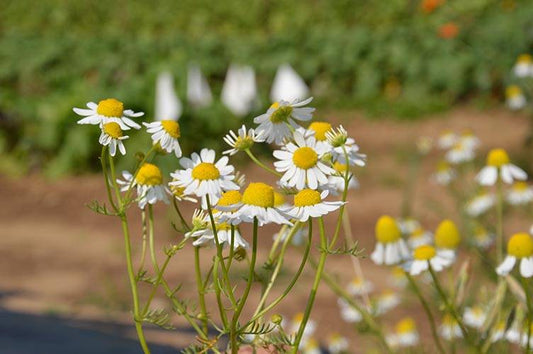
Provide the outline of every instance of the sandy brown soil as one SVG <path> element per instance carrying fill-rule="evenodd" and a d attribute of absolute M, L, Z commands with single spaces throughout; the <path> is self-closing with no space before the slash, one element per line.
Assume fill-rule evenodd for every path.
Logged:
<path fill-rule="evenodd" d="M 83 205 L 95 199 L 104 201 L 105 195 L 101 177 L 96 175 L 74 177 L 56 181 L 49 181 L 35 175 L 16 179 L 0 177 L 0 294 L 4 293 L 0 305 L 11 310 L 45 314 L 52 313 L 68 317 L 129 321 L 130 298 L 123 253 L 123 240 L 118 219 L 95 214 Z M 349 196 L 350 219 L 355 236 L 368 255 L 374 246 L 373 229 L 376 219 L 383 214 L 399 215 L 403 190 L 407 176 L 406 158 L 414 149 L 414 142 L 421 135 L 437 137 L 441 131 L 449 129 L 459 132 L 469 128 L 482 139 L 482 157 L 489 148 L 498 146 L 505 147 L 511 154 L 520 152 L 527 129 L 527 119 L 502 110 L 482 112 L 469 108 L 460 108 L 448 113 L 417 122 L 369 121 L 356 113 L 334 113 L 324 116 L 331 121 L 343 123 L 368 157 L 368 166 L 358 171 L 362 188 Z M 440 219 L 448 216 L 455 217 L 450 200 L 442 189 L 426 180 L 436 163 L 436 154 L 431 154 L 423 164 L 414 199 L 414 215 L 421 218 L 428 228 L 433 229 Z M 336 298 L 326 286 L 322 285 L 312 317 L 318 324 L 318 338 L 324 338 L 332 331 L 338 331 L 350 338 L 355 352 L 364 352 L 371 338 L 358 335 L 339 318 Z M 191 248 L 186 248 L 170 263 L 168 280 L 174 284 L 183 283 L 183 296 L 194 296 Z M 303 309 L 312 278 L 309 273 L 302 278 L 290 300 L 281 303 L 276 312 L 290 317 Z M 168 221 L 175 220 L 175 214 L 159 205 L 156 209 L 158 243 L 161 248 L 180 237 L 171 228 Z M 405 315 L 414 315 L 418 319 L 423 335 L 430 334 L 415 300 L 406 298 L 404 304 L 383 317 L 385 325 L 390 328 L 394 321 Z M 387 283 L 388 269 L 374 265 L 367 259 L 361 259 L 365 275 L 375 283 L 378 291 L 389 287 Z M 350 260 L 345 256 L 330 256 L 326 267 L 346 282 L 353 276 Z M 188 334 L 177 331 L 167 334 L 159 332 L 147 333 L 151 340 L 174 345 L 182 345 L 194 339 Z M 274 228 L 267 227 L 262 230 L 260 248 L 265 251 L 270 244 Z M 265 176 L 258 168 L 251 166 L 245 171 L 250 181 L 259 180 Z M 294 269 L 300 258 L 299 252 L 290 252 L 286 263 L 288 268 Z M 445 216 L 428 206 L 431 200 L 453 214 Z M 518 221 L 507 225 L 507 231 L 513 232 L 527 225 Z M 139 241 L 138 223 L 132 223 L 134 238 Z M 162 306 L 167 303 L 161 294 L 155 301 Z M 138 218 L 138 211 L 134 210 L 130 216 Z M 333 220 L 329 220 L 327 227 L 333 229 Z M 265 259 L 264 251 L 260 256 L 260 261 Z"/>

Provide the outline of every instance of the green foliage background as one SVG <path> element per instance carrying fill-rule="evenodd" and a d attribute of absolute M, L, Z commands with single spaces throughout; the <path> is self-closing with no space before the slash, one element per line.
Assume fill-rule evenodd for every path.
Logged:
<path fill-rule="evenodd" d="M 362 107 L 374 113 L 392 112 L 400 116 L 414 116 L 445 107 L 465 97 L 498 95 L 517 55 L 528 50 L 533 41 L 533 2 L 525 0 L 448 0 L 431 13 L 424 13 L 418 0 L 356 1 L 340 0 L 336 1 L 228 0 L 221 1 L 193 0 L 127 1 L 7 0 L 0 11 L 0 134 L 1 170 L 8 170 L 21 162 L 26 169 L 43 168 L 52 175 L 81 171 L 94 167 L 98 151 L 97 130 L 75 125 L 76 118 L 71 109 L 107 97 L 115 97 L 125 102 L 126 107 L 147 112 L 149 120 L 153 111 L 155 77 L 164 69 L 175 73 L 178 92 L 184 97 L 187 64 L 192 61 L 198 63 L 208 78 L 214 93 L 218 97 L 229 62 L 251 64 L 257 71 L 259 88 L 264 106 L 268 105 L 268 91 L 278 64 L 289 62 L 310 84 L 318 105 L 350 107 Z M 180 121 L 184 134 L 183 145 L 186 153 L 204 146 L 222 148 L 221 135 L 229 129 L 238 127 L 242 122 L 228 112 L 218 101 L 212 107 L 200 110 L 186 109 Z M 458 37 L 446 40 L 438 36 L 439 27 L 451 21 L 459 27 Z M 146 137 L 136 137 L 129 144 L 141 145 Z"/>

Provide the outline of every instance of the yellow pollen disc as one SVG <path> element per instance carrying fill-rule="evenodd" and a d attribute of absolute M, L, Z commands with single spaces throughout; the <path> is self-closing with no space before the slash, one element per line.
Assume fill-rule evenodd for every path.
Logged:
<path fill-rule="evenodd" d="M 512 189 L 519 192 L 523 192 L 527 190 L 529 187 L 527 183 L 519 181 L 514 183 Z"/>
<path fill-rule="evenodd" d="M 443 323 L 444 324 L 448 326 L 453 326 L 457 324 L 457 323 L 453 316 L 449 314 L 445 314 L 442 321 Z"/>
<path fill-rule="evenodd" d="M 512 236 L 508 242 L 507 249 L 507 253 L 518 258 L 522 258 L 529 257 L 533 254 L 533 240 L 529 234 L 525 233 L 517 233 Z"/>
<path fill-rule="evenodd" d="M 419 238 L 424 236 L 424 229 L 420 228 L 419 228 L 412 232 L 412 235 L 411 233 L 410 237 L 415 238 Z"/>
<path fill-rule="evenodd" d="M 217 231 L 227 231 L 231 230 L 231 225 L 225 222 L 221 222 L 223 223 L 219 223 L 216 225 Z"/>
<path fill-rule="evenodd" d="M 403 268 L 397 266 L 392 269 L 392 275 L 396 278 L 403 278 L 405 276 L 405 272 L 404 272 Z"/>
<path fill-rule="evenodd" d="M 261 207 L 268 208 L 274 207 L 274 188 L 264 183 L 259 182 L 257 183 L 250 183 L 244 192 L 242 198 L 243 203 L 247 204 Z"/>
<path fill-rule="evenodd" d="M 434 247 L 429 245 L 423 245 L 418 247 L 414 250 L 413 255 L 414 259 L 423 261 L 432 259 L 436 254 L 436 251 Z"/>
<path fill-rule="evenodd" d="M 522 95 L 522 91 L 520 87 L 516 85 L 511 85 L 507 87 L 505 93 L 506 91 L 506 97 L 511 98 L 516 97 Z"/>
<path fill-rule="evenodd" d="M 148 185 L 152 186 L 157 185 L 162 185 L 162 174 L 160 170 L 156 165 L 148 163 L 144 163 L 140 168 L 136 176 L 136 182 L 140 185 Z"/>
<path fill-rule="evenodd" d="M 401 237 L 401 233 L 399 228 L 395 220 L 391 216 L 384 215 L 379 218 L 376 224 L 375 229 L 376 238 L 379 242 L 384 243 L 392 243 L 398 241 Z"/>
<path fill-rule="evenodd" d="M 294 196 L 294 205 L 297 207 L 301 207 L 315 205 L 321 202 L 321 197 L 319 192 L 315 190 L 308 189 L 304 189 L 298 193 Z"/>
<path fill-rule="evenodd" d="M 122 117 L 124 108 L 123 103 L 113 98 L 102 100 L 98 103 L 97 110 L 97 114 L 108 117 Z"/>
<path fill-rule="evenodd" d="M 250 148 L 253 146 L 254 142 L 253 138 L 249 136 L 243 136 L 245 137 L 238 136 L 235 142 L 235 148 L 239 150 L 245 150 Z"/>
<path fill-rule="evenodd" d="M 407 318 L 404 318 L 396 324 L 396 332 L 402 334 L 414 332 L 416 329 L 416 324 L 414 320 L 410 317 L 405 317 Z"/>
<path fill-rule="evenodd" d="M 450 169 L 450 165 L 445 161 L 440 161 L 437 166 L 437 170 L 440 172 L 444 172 L 449 170 Z"/>
<path fill-rule="evenodd" d="M 216 179 L 220 177 L 220 173 L 216 166 L 212 163 L 203 162 L 194 167 L 192 171 L 192 176 L 194 179 L 201 180 L 212 180 Z"/>
<path fill-rule="evenodd" d="M 172 120 L 164 120 L 160 122 L 163 128 L 171 137 L 176 139 L 180 138 L 181 134 L 180 133 L 180 127 L 178 123 Z"/>
<path fill-rule="evenodd" d="M 285 196 L 282 194 L 278 192 L 274 191 L 274 206 L 277 207 L 278 207 L 284 204 L 285 202 Z"/>
<path fill-rule="evenodd" d="M 240 192 L 235 190 L 231 190 L 233 191 L 228 191 L 224 193 L 223 193 L 218 202 L 218 205 L 222 206 L 226 206 L 233 205 L 238 203 L 242 201 L 242 196 Z"/>
<path fill-rule="evenodd" d="M 295 323 L 299 323 L 303 320 L 304 314 L 300 312 L 301 313 L 297 313 L 293 318 L 293 320 Z"/>
<path fill-rule="evenodd" d="M 531 55 L 527 54 L 521 54 L 517 59 L 517 63 L 521 63 L 528 64 L 532 62 L 533 61 Z"/>
<path fill-rule="evenodd" d="M 179 198 L 183 197 L 184 195 L 184 193 L 185 187 L 181 187 L 176 185 L 170 185 L 170 190 L 173 194 L 175 196 Z"/>
<path fill-rule="evenodd" d="M 332 125 L 326 122 L 322 122 L 316 121 L 318 122 L 313 122 L 309 125 L 309 129 L 314 131 L 316 140 L 321 141 L 327 140 L 326 139 L 326 133 L 332 129 Z"/>
<path fill-rule="evenodd" d="M 437 248 L 452 249 L 456 249 L 460 242 L 460 237 L 459 232 L 455 224 L 450 220 L 444 220 L 439 224 L 435 233 L 435 244 Z"/>
<path fill-rule="evenodd" d="M 492 149 L 489 153 L 487 157 L 487 165 L 496 167 L 500 167 L 509 163 L 509 157 L 507 153 L 504 149 Z"/>
<path fill-rule="evenodd" d="M 363 284 L 363 280 L 361 278 L 357 277 L 356 277 L 352 279 L 351 284 L 356 285 L 356 286 L 361 285 Z"/>
<path fill-rule="evenodd" d="M 346 172 L 348 168 L 348 166 L 347 164 L 343 164 L 337 161 L 337 162 L 334 163 L 334 168 L 337 172 L 342 173 Z"/>
<path fill-rule="evenodd" d="M 115 139 L 117 139 L 123 136 L 123 134 L 119 124 L 114 122 L 110 122 L 103 125 L 103 130 L 106 134 Z"/>
<path fill-rule="evenodd" d="M 270 121 L 273 123 L 278 123 L 287 122 L 289 117 L 292 113 L 293 109 L 291 106 L 279 106 L 279 104 L 278 103 L 278 108 L 272 113 L 270 117 Z"/>
<path fill-rule="evenodd" d="M 296 167 L 303 169 L 308 169 L 315 166 L 318 160 L 318 156 L 316 152 L 312 148 L 308 147 L 301 147 L 294 152 L 292 160 Z"/>

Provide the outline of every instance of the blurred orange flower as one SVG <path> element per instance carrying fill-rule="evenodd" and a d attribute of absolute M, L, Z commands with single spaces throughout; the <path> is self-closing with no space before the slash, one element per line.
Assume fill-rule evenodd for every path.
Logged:
<path fill-rule="evenodd" d="M 458 35 L 459 31 L 459 27 L 454 23 L 450 22 L 443 25 L 439 28 L 438 33 L 439 37 L 443 38 L 444 39 L 450 39 L 454 38 Z"/>
<path fill-rule="evenodd" d="M 428 14 L 432 12 L 437 8 L 443 4 L 445 0 L 423 0 L 420 5 L 421 8 L 424 13 Z"/>

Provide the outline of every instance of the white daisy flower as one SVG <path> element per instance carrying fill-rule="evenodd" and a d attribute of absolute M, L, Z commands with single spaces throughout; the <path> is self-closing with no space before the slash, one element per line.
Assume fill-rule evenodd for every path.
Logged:
<path fill-rule="evenodd" d="M 392 285 L 396 287 L 401 289 L 405 288 L 408 284 L 408 280 L 405 274 L 405 272 L 403 268 L 399 266 L 394 266 L 396 267 L 393 267 L 391 272 L 389 276 L 389 280 Z"/>
<path fill-rule="evenodd" d="M 525 107 L 527 103 L 527 99 L 522 90 L 519 86 L 515 85 L 511 85 L 506 88 L 506 103 L 508 107 L 512 110 L 519 110 Z"/>
<path fill-rule="evenodd" d="M 308 107 L 303 107 L 312 101 L 312 97 L 302 101 L 295 100 L 291 103 L 282 100 L 278 102 L 274 102 L 267 111 L 266 113 L 254 118 L 254 123 L 259 124 L 255 131 L 258 133 L 269 143 L 275 142 L 275 144 L 280 145 L 284 139 L 291 137 L 291 126 L 295 129 L 299 127 L 295 120 L 304 121 L 310 120 L 315 109 Z"/>
<path fill-rule="evenodd" d="M 99 143 L 104 146 L 108 146 L 110 155 L 114 157 L 118 146 L 118 149 L 122 155 L 126 155 L 126 150 L 122 141 L 130 137 L 128 136 L 124 136 L 119 124 L 114 122 L 110 122 L 102 125 L 101 128 L 101 134 L 99 138 Z"/>
<path fill-rule="evenodd" d="M 340 310 L 341 318 L 345 321 L 349 323 L 356 323 L 361 321 L 363 317 L 361 313 L 356 309 L 351 306 L 347 301 L 339 297 L 338 302 L 338 304 L 340 308 Z"/>
<path fill-rule="evenodd" d="M 518 58 L 513 68 L 513 73 L 519 78 L 523 78 L 533 76 L 533 60 L 530 54 L 523 54 L 518 57 Z"/>
<path fill-rule="evenodd" d="M 261 137 L 262 133 L 257 133 L 252 129 L 247 129 L 245 125 L 243 125 L 238 131 L 236 135 L 231 129 L 228 134 L 223 138 L 226 143 L 232 147 L 232 149 L 229 149 L 223 152 L 223 154 L 227 154 L 231 156 L 235 154 L 240 151 L 244 151 L 251 148 L 254 143 L 265 141 Z"/>
<path fill-rule="evenodd" d="M 124 180 L 117 179 L 117 183 L 122 186 L 120 191 L 124 192 L 127 191 L 131 188 L 136 187 L 138 199 L 138 205 L 140 209 L 144 209 L 147 204 L 155 204 L 158 200 L 168 204 L 169 200 L 168 195 L 170 192 L 163 183 L 162 173 L 157 166 L 149 163 L 144 163 L 139 169 L 135 177 L 127 171 L 123 171 L 122 174 Z"/>
<path fill-rule="evenodd" d="M 385 313 L 394 308 L 401 303 L 400 297 L 392 290 L 386 290 L 381 294 L 380 294 L 375 304 L 375 311 L 374 311 L 376 315 L 381 315 Z"/>
<path fill-rule="evenodd" d="M 450 163 L 455 165 L 472 161 L 475 157 L 475 152 L 473 148 L 467 144 L 464 144 L 460 139 L 451 149 L 447 151 L 445 155 L 445 159 Z"/>
<path fill-rule="evenodd" d="M 516 321 L 515 321 L 507 331 L 505 334 L 505 339 L 510 342 L 516 344 L 520 343 L 521 339 L 521 331 L 519 328 L 519 326 Z"/>
<path fill-rule="evenodd" d="M 462 338 L 462 334 L 461 329 L 456 320 L 450 314 L 446 314 L 443 319 L 443 321 L 439 329 L 439 333 L 444 339 L 449 340 L 453 340 L 457 338 Z"/>
<path fill-rule="evenodd" d="M 396 221 L 399 228 L 403 236 L 404 235 L 409 235 L 413 233 L 417 230 L 421 228 L 421 225 L 419 221 L 415 219 L 410 217 L 405 217 L 407 218 L 397 218 Z"/>
<path fill-rule="evenodd" d="M 153 144 L 159 144 L 163 150 L 170 154 L 173 150 L 177 158 L 182 157 L 182 153 L 178 139 L 180 138 L 181 134 L 179 125 L 177 121 L 171 120 L 163 120 L 150 123 L 143 123 L 147 128 L 147 132 L 151 134 Z"/>
<path fill-rule="evenodd" d="M 482 327 L 485 321 L 487 314 L 482 308 L 478 306 L 470 307 L 465 308 L 463 316 L 463 321 L 465 325 L 478 329 Z"/>
<path fill-rule="evenodd" d="M 503 149 L 492 149 L 487 156 L 487 165 L 480 171 L 476 177 L 477 181 L 482 185 L 494 185 L 499 176 L 504 183 L 511 184 L 515 180 L 527 180 L 527 175 L 523 170 L 511 163 L 507 152 Z"/>
<path fill-rule="evenodd" d="M 490 339 L 492 343 L 496 342 L 503 339 L 506 339 L 506 321 L 500 321 L 494 328 L 491 334 Z"/>
<path fill-rule="evenodd" d="M 411 347 L 417 345 L 419 341 L 419 335 L 417 330 L 415 321 L 410 317 L 405 317 L 396 324 L 395 329 L 395 333 L 396 339 L 398 346 L 403 347 Z"/>
<path fill-rule="evenodd" d="M 242 201 L 242 195 L 239 190 L 231 190 L 223 193 L 214 208 L 214 213 L 216 213 L 217 218 L 222 222 L 227 222 L 231 224 L 238 224 L 239 222 L 237 214 L 238 207 Z"/>
<path fill-rule="evenodd" d="M 477 225 L 474 231 L 474 244 L 478 247 L 483 248 L 481 249 L 486 249 L 491 246 L 494 241 L 495 237 L 494 234 L 489 233 L 483 226 L 479 225 Z"/>
<path fill-rule="evenodd" d="M 440 185 L 444 185 L 445 186 L 449 184 L 454 180 L 456 176 L 456 172 L 455 171 L 448 162 L 444 161 L 440 161 L 438 165 L 437 166 L 437 171 L 432 175 L 431 180 Z"/>
<path fill-rule="evenodd" d="M 349 344 L 347 338 L 344 337 L 337 333 L 334 333 L 329 335 L 328 340 L 328 349 L 331 354 L 336 354 L 345 353 L 347 352 L 349 348 Z"/>
<path fill-rule="evenodd" d="M 451 131 L 445 131 L 439 136 L 437 144 L 439 148 L 443 150 L 447 150 L 453 147 L 459 139 L 458 135 Z"/>
<path fill-rule="evenodd" d="M 435 232 L 434 240 L 437 254 L 440 258 L 445 260 L 448 262 L 444 266 L 449 266 L 455 261 L 456 257 L 456 250 L 461 240 L 461 237 L 457 228 L 457 227 L 453 221 L 446 219 L 441 222 L 438 226 Z"/>
<path fill-rule="evenodd" d="M 240 189 L 234 181 L 234 167 L 228 164 L 228 156 L 221 157 L 215 164 L 215 151 L 203 148 L 199 154 L 193 153 L 190 158 L 180 158 L 180 164 L 186 169 L 182 170 L 178 170 L 170 174 L 175 180 L 169 184 L 181 187 L 185 187 L 184 194 L 189 195 L 193 194 L 202 199 L 202 207 L 207 209 L 207 195 L 212 206 L 216 204 L 223 191 Z"/>
<path fill-rule="evenodd" d="M 305 354 L 321 354 L 322 352 L 318 343 L 315 338 L 306 338 L 305 342 L 300 344 L 301 349 L 300 347 L 302 353 Z M 304 341 L 302 338 L 302 342 Z"/>
<path fill-rule="evenodd" d="M 429 154 L 433 146 L 433 139 L 424 135 L 417 140 L 416 145 L 418 153 L 423 156 Z"/>
<path fill-rule="evenodd" d="M 495 205 L 496 199 L 495 195 L 487 191 L 483 190 L 467 203 L 465 209 L 468 215 L 475 217 L 479 216 L 483 214 L 489 210 Z"/>
<path fill-rule="evenodd" d="M 475 151 L 480 145 L 481 143 L 478 137 L 475 136 L 471 131 L 467 130 L 460 136 L 460 142 L 465 146 Z"/>
<path fill-rule="evenodd" d="M 308 236 L 308 229 L 303 227 L 300 227 L 295 233 L 292 238 L 290 243 L 294 246 L 300 246 L 304 244 L 305 243 Z M 292 231 L 292 229 L 287 227 L 282 227 L 281 230 L 273 235 L 273 240 L 277 240 L 279 237 L 280 241 L 280 242 L 284 242 L 288 236 Z"/>
<path fill-rule="evenodd" d="M 410 253 L 405 241 L 401 237 L 401 232 L 395 220 L 391 216 L 384 216 L 380 217 L 376 224 L 375 233 L 377 241 L 376 248 L 370 257 L 376 264 L 381 265 L 381 264 L 392 265 L 400 263 L 401 261 L 409 259 Z"/>
<path fill-rule="evenodd" d="M 338 161 L 333 164 L 333 168 L 337 171 L 337 175 L 328 176 L 328 182 L 324 185 L 319 186 L 320 189 L 329 191 L 332 196 L 336 196 L 340 195 L 344 191 L 345 185 L 345 180 L 344 175 L 348 167 L 348 165 L 340 163 Z M 359 188 L 359 183 L 357 179 L 353 174 L 354 173 L 349 172 L 348 177 L 349 181 L 348 184 L 348 190 L 353 189 Z"/>
<path fill-rule="evenodd" d="M 191 231 L 184 236 L 189 237 L 198 238 L 193 243 L 193 247 L 207 245 L 212 246 L 216 245 L 213 229 L 209 221 L 209 217 L 207 215 L 206 223 L 206 227 L 202 229 Z M 216 232 L 218 241 L 223 247 L 230 246 L 232 241 L 231 225 L 225 222 L 220 222 L 216 219 Z M 249 249 L 249 244 L 241 235 L 238 228 L 234 227 L 233 240 L 233 247 L 235 251 L 240 248 Z"/>
<path fill-rule="evenodd" d="M 295 187 L 300 190 L 307 186 L 312 189 L 317 189 L 319 184 L 326 184 L 328 180 L 327 176 L 335 174 L 335 170 L 320 161 L 324 154 L 328 152 L 327 147 L 322 144 L 317 144 L 315 137 L 304 138 L 299 132 L 295 132 L 294 137 L 295 143 L 290 142 L 280 150 L 276 150 L 273 154 L 279 161 L 274 162 L 276 171 L 284 173 L 280 180 L 284 184 L 290 187 Z"/>
<path fill-rule="evenodd" d="M 533 238 L 527 233 L 523 232 L 515 234 L 509 239 L 507 247 L 507 255 L 503 262 L 496 268 L 496 273 L 501 276 L 505 276 L 511 272 L 518 260 L 520 260 L 520 276 L 527 278 L 533 276 Z"/>
<path fill-rule="evenodd" d="M 529 328 L 529 343 L 528 340 L 528 328 L 526 324 L 523 329 L 521 334 L 520 345 L 526 349 L 526 345 L 529 349 L 533 348 L 533 324 L 531 324 Z"/>
<path fill-rule="evenodd" d="M 355 296 L 359 296 L 363 295 L 368 294 L 374 289 L 374 285 L 369 281 L 365 279 L 358 277 L 354 277 L 350 282 L 347 287 L 347 290 L 351 295 Z"/>
<path fill-rule="evenodd" d="M 289 217 L 286 213 L 275 206 L 275 197 L 274 188 L 264 183 L 258 183 L 250 183 L 243 193 L 241 203 L 229 207 L 236 208 L 235 215 L 233 219 L 233 223 L 248 222 L 253 222 L 254 218 L 257 218 L 259 226 L 270 223 L 293 225 L 288 219 Z"/>
<path fill-rule="evenodd" d="M 303 189 L 294 196 L 294 207 L 285 210 L 285 212 L 293 218 L 299 221 L 304 222 L 311 218 L 318 218 L 338 209 L 338 208 L 345 203 L 341 201 L 329 202 L 323 200 L 328 196 L 328 191 L 322 191 L 321 193 L 315 190 L 309 189 Z"/>
<path fill-rule="evenodd" d="M 361 167 L 365 166 L 367 157 L 366 154 L 359 153 L 359 147 L 353 138 L 349 138 L 347 132 L 342 125 L 335 129 L 331 129 L 325 133 L 328 142 L 331 147 L 331 153 L 334 161 L 338 161 L 342 164 L 348 164 L 352 167 L 356 165 Z M 346 155 L 348 159 L 348 163 L 346 161 Z"/>
<path fill-rule="evenodd" d="M 143 112 L 136 113 L 131 110 L 125 110 L 122 102 L 110 97 L 109 99 L 102 100 L 97 104 L 93 102 L 86 103 L 88 108 L 89 109 L 73 108 L 73 111 L 77 114 L 84 117 L 76 123 L 81 124 L 86 124 L 99 125 L 114 122 L 119 124 L 122 130 L 127 130 L 131 128 L 140 129 L 141 126 L 133 121 L 130 117 L 134 118 L 144 116 Z"/>
<path fill-rule="evenodd" d="M 438 272 L 442 270 L 449 265 L 448 260 L 437 254 L 435 247 L 428 245 L 423 245 L 416 248 L 413 252 L 413 261 L 407 264 L 407 270 L 412 276 L 418 275 L 423 272 L 429 269 L 429 264 L 431 267 L 434 271 Z"/>
<path fill-rule="evenodd" d="M 511 188 L 507 193 L 506 198 L 509 204 L 514 205 L 525 205 L 531 203 L 533 200 L 533 187 L 529 186 L 526 182 L 515 182 Z"/>
<path fill-rule="evenodd" d="M 412 232 L 407 241 L 410 248 L 414 249 L 415 248 L 419 246 L 424 245 L 431 244 L 433 240 L 433 236 L 431 232 L 422 228 L 418 228 L 418 229 L 413 232 Z"/>

